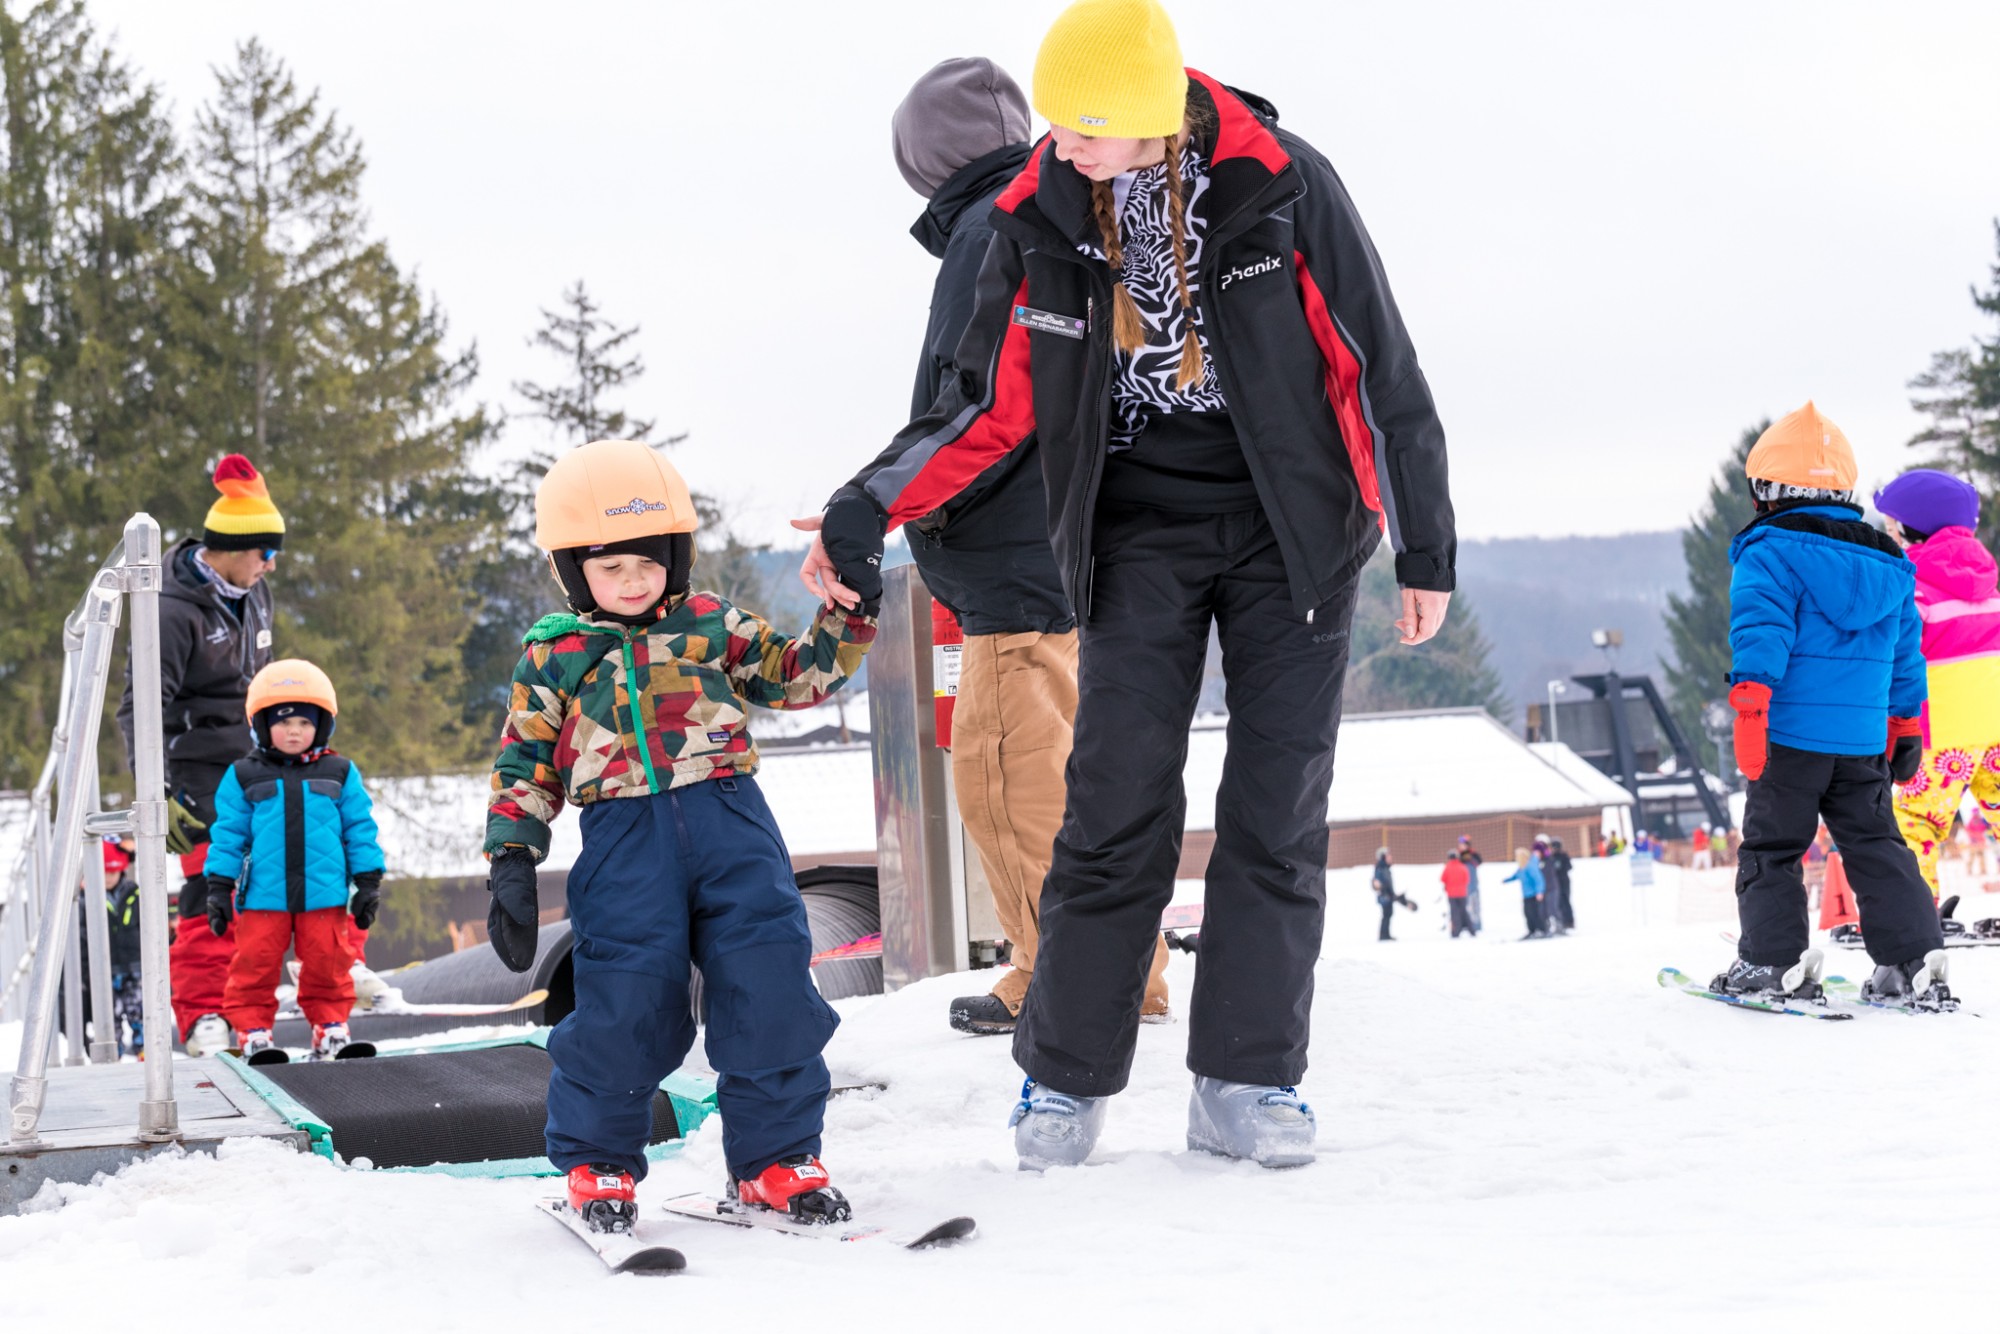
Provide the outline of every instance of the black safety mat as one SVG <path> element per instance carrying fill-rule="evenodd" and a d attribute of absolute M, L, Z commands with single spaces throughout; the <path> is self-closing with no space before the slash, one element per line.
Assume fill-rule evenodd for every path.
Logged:
<path fill-rule="evenodd" d="M 256 1069 L 330 1127 L 335 1150 L 349 1163 L 364 1157 L 379 1168 L 479 1162 L 543 1156 L 546 1088 L 552 1061 L 543 1049 L 527 1043 L 458 1051 L 260 1067 Z M 681 1133 L 669 1098 L 663 1091 L 654 1096 L 651 1144 L 678 1138 Z"/>

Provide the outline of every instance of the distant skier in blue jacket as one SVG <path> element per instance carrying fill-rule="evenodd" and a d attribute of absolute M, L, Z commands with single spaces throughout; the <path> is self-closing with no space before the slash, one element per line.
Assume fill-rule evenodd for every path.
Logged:
<path fill-rule="evenodd" d="M 1530 939 L 1547 934 L 1547 920 L 1544 911 L 1545 878 L 1540 855 L 1525 848 L 1517 848 L 1515 852 L 1516 870 L 1502 883 L 1520 883 L 1526 931 L 1525 939 Z"/>
<path fill-rule="evenodd" d="M 1822 817 L 1843 855 L 1875 971 L 1862 990 L 1871 997 L 1930 1009 L 1950 1001 L 1940 927 L 1928 888 L 1894 820 L 1891 785 L 1913 774 L 1921 756 L 1920 717 L 1927 693 L 1913 566 L 1890 538 L 1864 523 L 1853 496 L 1858 470 L 1846 437 L 1809 402 L 1766 430 L 1745 465 L 1758 516 L 1732 543 L 1730 702 L 1737 712 L 1734 741 L 1737 764 L 1749 780 L 1738 875 L 1739 957 L 1711 986 L 1720 991 L 1819 997 L 1818 952 L 1810 950 L 1807 902 L 1799 865 Z"/>

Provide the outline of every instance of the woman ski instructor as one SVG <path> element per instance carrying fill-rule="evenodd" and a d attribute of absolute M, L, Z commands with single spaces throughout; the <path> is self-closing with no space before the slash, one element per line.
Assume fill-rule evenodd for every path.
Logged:
<path fill-rule="evenodd" d="M 1043 893 L 1041 954 L 1013 1040 L 1027 1079 L 1012 1122 L 1024 1168 L 1083 1162 L 1131 1068 L 1148 965 L 1178 864 L 1185 806 L 1181 777 L 1212 622 L 1222 644 L 1229 720 L 1189 1028 L 1189 1146 L 1280 1168 L 1312 1161 L 1315 1120 L 1294 1089 L 1306 1069 L 1309 1017 L 1324 914 L 1327 804 L 1357 578 L 1385 530 L 1395 545 L 1403 644 L 1427 641 L 1441 625 L 1454 582 L 1455 540 L 1442 428 L 1378 258 L 1338 177 L 1314 148 L 1278 126 L 1272 105 L 1183 66 L 1172 23 L 1155 0 L 1081 0 L 1058 17 L 1038 53 L 1031 102 L 1052 128 L 996 203 L 975 312 L 937 402 L 800 528 L 818 531 L 800 575 L 817 595 L 844 604 L 878 595 L 885 530 L 930 513 L 1031 435 L 1039 443 L 1049 499 L 1049 541 L 1082 626 L 1077 716 L 1064 819 Z"/>

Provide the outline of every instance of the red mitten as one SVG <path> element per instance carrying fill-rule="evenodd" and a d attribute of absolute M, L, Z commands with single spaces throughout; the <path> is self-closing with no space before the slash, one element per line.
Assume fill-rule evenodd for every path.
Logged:
<path fill-rule="evenodd" d="M 1768 757 L 1768 708 L 1771 696 L 1771 688 L 1760 683 L 1745 681 L 1733 685 L 1728 700 L 1737 713 L 1733 734 L 1735 759 L 1740 770 L 1752 781 L 1759 779 L 1764 771 Z"/>

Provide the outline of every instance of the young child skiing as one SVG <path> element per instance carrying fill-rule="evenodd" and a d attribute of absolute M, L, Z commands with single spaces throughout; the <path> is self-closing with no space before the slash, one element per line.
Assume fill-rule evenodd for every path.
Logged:
<path fill-rule="evenodd" d="M 338 711 L 334 686 L 322 671 L 308 661 L 289 659 L 270 663 L 252 679 L 245 703 L 257 748 L 229 768 L 218 787 L 206 861 L 206 912 L 211 932 L 221 937 L 234 916 L 236 946 L 224 992 L 224 1012 L 247 1059 L 274 1052 L 271 1031 L 277 1011 L 276 993 L 288 948 L 295 950 L 301 968 L 297 993 L 300 1009 L 313 1026 L 313 1060 L 336 1058 L 349 1043 L 347 1023 L 355 998 L 351 969 L 356 957 L 348 923 L 365 932 L 376 918 L 385 863 L 360 769 L 329 747 Z"/>
<path fill-rule="evenodd" d="M 874 605 L 822 609 L 804 635 L 789 638 L 713 593 L 689 590 L 697 515 L 686 484 L 654 448 L 628 441 L 598 441 L 570 451 L 549 470 L 536 495 L 537 540 L 563 589 L 572 614 L 544 617 L 526 636 L 494 775 L 484 850 L 491 858 L 493 948 L 515 972 L 531 967 L 539 940 L 536 865 L 549 851 L 549 826 L 566 800 L 578 807 L 584 847 L 567 880 L 577 1003 L 548 1040 L 547 1156 L 567 1175 L 568 1201 L 592 1231 L 628 1231 L 636 1218 L 635 1183 L 644 1177 L 653 1093 L 691 1049 L 690 964 L 705 976 L 708 1057 L 717 1075 L 730 1197 L 815 1222 L 848 1217 L 848 1205 L 817 1158 L 829 1077 L 820 1053 L 838 1022 L 811 980 L 809 927 L 786 848 L 753 776 L 759 759 L 745 719 L 749 705 L 802 709 L 821 702 L 854 674 L 874 636 Z"/>
<path fill-rule="evenodd" d="M 1524 940 L 1531 939 L 1547 934 L 1547 924 L 1543 909 L 1544 899 L 1544 877 L 1539 853 L 1526 848 L 1516 848 L 1515 853 L 1516 871 L 1506 877 L 1503 883 L 1520 882 L 1525 928 Z"/>
<path fill-rule="evenodd" d="M 1938 861 L 1967 789 L 1984 812 L 2000 812 L 2000 568 L 1976 536 L 1980 502 L 1978 491 L 1960 478 L 1928 468 L 1904 473 L 1875 494 L 1875 506 L 1913 564 L 1929 696 L 1922 719 L 1926 731 L 1920 768 L 1896 790 L 1897 819 L 1935 899 L 1939 892 Z"/>
<path fill-rule="evenodd" d="M 1758 516 L 1732 542 L 1730 703 L 1736 711 L 1735 760 L 1750 782 L 1738 856 L 1739 958 L 1710 985 L 1716 991 L 1818 997 L 1817 952 L 1810 951 L 1807 903 L 1800 864 L 1823 818 L 1845 859 L 1874 972 L 1861 988 L 1866 998 L 1930 1008 L 1949 1002 L 1939 922 L 1914 857 L 1897 829 L 1891 802 L 1891 776 L 1908 780 L 1920 761 L 1919 716 L 1927 697 L 1912 565 L 1890 538 L 1862 522 L 1852 496 L 1858 470 L 1846 437 L 1809 402 L 1765 431 L 1748 456 L 1746 472 Z"/>

